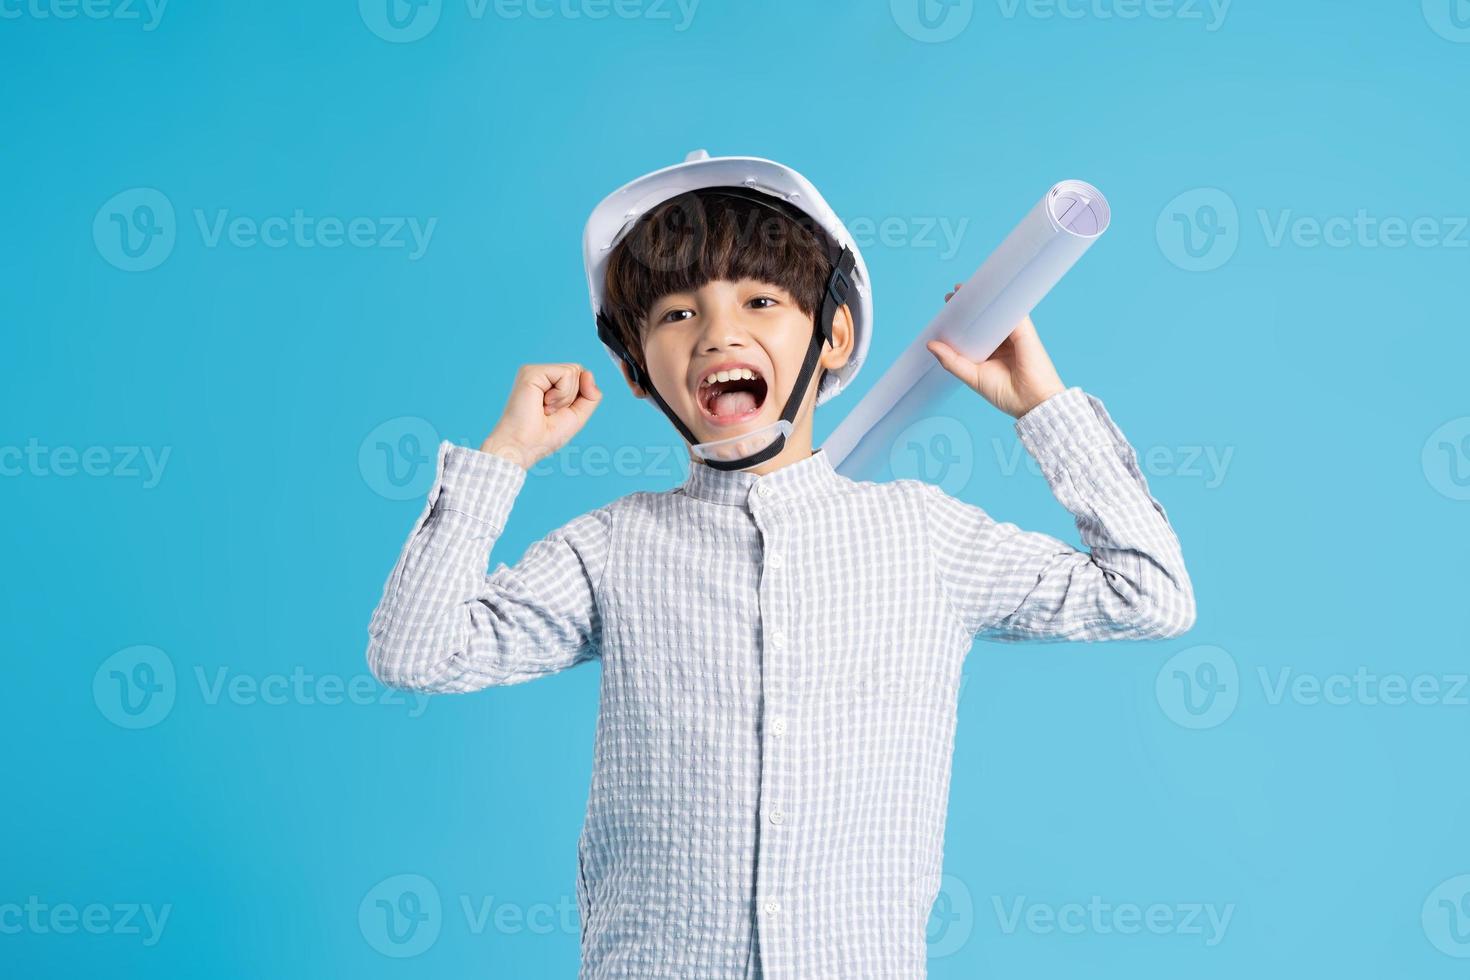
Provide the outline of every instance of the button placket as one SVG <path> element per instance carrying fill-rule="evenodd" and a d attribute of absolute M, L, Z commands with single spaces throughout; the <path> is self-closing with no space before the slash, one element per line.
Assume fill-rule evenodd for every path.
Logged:
<path fill-rule="evenodd" d="M 775 750 L 774 739 L 784 735 L 787 725 L 781 713 L 790 694 L 791 664 L 788 656 L 790 603 L 787 599 L 788 585 L 782 573 L 786 563 L 781 544 L 779 516 L 782 512 L 777 491 L 765 483 L 757 483 L 755 507 L 767 547 L 761 584 L 764 621 L 769 627 L 766 633 L 766 654 L 763 660 L 766 681 L 762 706 L 762 714 L 770 720 L 768 750 L 763 754 L 762 793 L 767 827 L 773 828 L 772 833 L 761 835 L 758 888 L 764 897 L 760 909 L 766 919 L 773 922 L 780 917 L 782 905 L 778 898 L 781 892 L 790 841 L 786 835 L 775 833 L 774 828 L 782 828 L 789 820 L 789 813 L 772 801 L 785 799 L 787 758 L 784 750 Z M 773 932 L 768 938 L 774 943 L 778 939 Z"/>

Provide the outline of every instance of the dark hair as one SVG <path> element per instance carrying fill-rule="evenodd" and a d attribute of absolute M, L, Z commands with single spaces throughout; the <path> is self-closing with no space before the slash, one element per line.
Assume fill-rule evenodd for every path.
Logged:
<path fill-rule="evenodd" d="M 607 264 L 603 309 L 612 321 L 619 339 L 638 363 L 646 369 L 642 346 L 644 322 L 653 306 L 665 295 L 696 290 L 712 280 L 736 281 L 747 278 L 776 285 L 789 292 L 803 313 L 816 319 L 832 266 L 827 236 L 810 217 L 775 198 L 768 198 L 779 214 L 748 199 L 730 196 L 715 189 L 702 189 L 678 195 L 647 212 L 614 247 Z M 823 367 L 815 380 L 818 389 L 827 371 Z"/>

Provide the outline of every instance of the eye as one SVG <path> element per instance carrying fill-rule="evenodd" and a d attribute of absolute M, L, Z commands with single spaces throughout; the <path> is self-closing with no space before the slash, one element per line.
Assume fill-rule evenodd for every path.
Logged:
<path fill-rule="evenodd" d="M 749 302 L 754 304 L 759 303 L 768 303 L 772 306 L 780 304 L 774 297 L 766 296 L 758 296 L 751 299 Z M 761 309 L 770 308 L 769 306 L 759 306 L 755 308 Z"/>
<path fill-rule="evenodd" d="M 660 323 L 675 322 L 680 319 L 679 315 L 684 314 L 693 315 L 693 311 L 685 308 L 678 308 L 677 307 L 669 310 L 664 313 L 657 322 Z"/>

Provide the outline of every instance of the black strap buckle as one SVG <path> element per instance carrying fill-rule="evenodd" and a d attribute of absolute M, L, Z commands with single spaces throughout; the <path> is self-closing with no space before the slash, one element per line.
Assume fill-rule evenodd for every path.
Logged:
<path fill-rule="evenodd" d="M 845 301 L 852 284 L 852 280 L 840 267 L 833 270 L 827 284 L 827 293 L 834 305 L 841 306 Z"/>

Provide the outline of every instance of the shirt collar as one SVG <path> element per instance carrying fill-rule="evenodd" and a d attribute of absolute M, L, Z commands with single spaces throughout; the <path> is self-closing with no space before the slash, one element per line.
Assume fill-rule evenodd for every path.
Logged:
<path fill-rule="evenodd" d="M 745 503 L 752 492 L 769 493 L 771 500 L 791 499 L 829 494 L 837 490 L 848 481 L 833 468 L 830 455 L 820 447 L 811 455 L 763 475 L 746 470 L 719 470 L 697 460 L 689 460 L 689 474 L 677 491 L 690 496 L 720 504 L 740 505 Z"/>

